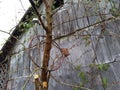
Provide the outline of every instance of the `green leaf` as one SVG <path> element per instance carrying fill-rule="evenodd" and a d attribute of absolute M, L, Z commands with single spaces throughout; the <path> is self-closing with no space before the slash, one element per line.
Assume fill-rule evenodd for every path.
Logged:
<path fill-rule="evenodd" d="M 98 69 L 102 71 L 103 69 L 103 64 L 99 64 L 98 67 Z"/>
<path fill-rule="evenodd" d="M 113 6 L 110 10 L 110 11 L 112 15 L 112 16 L 116 17 L 120 16 L 120 10 L 118 8 L 114 7 Z"/>
<path fill-rule="evenodd" d="M 80 83 L 80 87 L 83 87 L 83 83 L 81 81 Z"/>
<path fill-rule="evenodd" d="M 99 64 L 98 67 L 99 70 L 103 71 L 107 71 L 109 68 L 110 67 L 109 64 Z"/>
<path fill-rule="evenodd" d="M 79 90 L 76 86 L 73 90 Z"/>
<path fill-rule="evenodd" d="M 81 64 L 77 65 L 75 68 L 76 70 L 80 70 L 81 68 Z"/>
<path fill-rule="evenodd" d="M 104 64 L 103 67 L 104 71 L 107 71 L 109 69 L 110 65 L 108 64 Z"/>
<path fill-rule="evenodd" d="M 30 29 L 28 28 L 32 27 L 32 23 L 31 22 L 27 23 L 29 22 L 25 22 L 20 25 L 22 25 L 24 29 Z"/>
<path fill-rule="evenodd" d="M 78 76 L 84 81 L 86 81 L 86 77 L 85 72 L 80 72 Z"/>
<path fill-rule="evenodd" d="M 84 40 L 88 40 L 90 37 L 91 36 L 87 35 L 83 37 Z"/>
<path fill-rule="evenodd" d="M 90 66 L 88 67 L 93 68 L 91 67 L 96 67 L 96 64 L 92 63 L 88 65 Z"/>
<path fill-rule="evenodd" d="M 104 78 L 102 78 L 102 83 L 105 88 L 107 87 L 108 82 L 107 78 L 102 77 Z"/>

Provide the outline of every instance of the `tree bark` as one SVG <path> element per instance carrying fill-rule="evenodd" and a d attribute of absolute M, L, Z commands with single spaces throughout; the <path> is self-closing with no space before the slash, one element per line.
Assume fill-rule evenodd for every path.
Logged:
<path fill-rule="evenodd" d="M 48 33 L 46 37 L 46 42 L 44 51 L 43 62 L 41 76 L 41 81 L 43 82 L 47 82 L 47 87 L 43 87 L 43 89 L 41 90 L 48 90 L 44 88 L 48 88 L 48 80 L 49 82 L 48 73 L 49 75 L 48 68 L 50 56 L 50 53 L 52 41 L 52 38 L 51 33 Z"/>
<path fill-rule="evenodd" d="M 52 13 L 51 15 L 52 9 L 52 5 L 54 0 L 43 0 L 43 2 L 46 8 L 46 15 L 47 25 L 44 24 L 41 18 L 41 15 L 37 9 L 33 1 L 31 0 L 29 0 L 35 11 L 38 16 L 39 20 L 40 21 L 42 26 L 43 26 L 43 30 L 44 28 L 46 32 L 46 37 L 44 49 L 43 59 L 42 64 L 41 79 L 42 83 L 41 88 L 41 90 L 48 90 L 49 80 L 48 74 L 50 74 L 50 72 L 48 70 L 50 55 L 50 53 L 52 45 Z"/>
<path fill-rule="evenodd" d="M 47 82 L 47 87 L 42 87 L 41 90 L 48 90 L 49 80 L 48 73 L 49 75 L 48 67 L 49 65 L 50 53 L 52 45 L 52 17 L 51 13 L 52 9 L 51 11 L 51 5 L 46 4 L 45 7 L 46 5 L 46 13 L 47 27 L 46 34 L 46 38 L 45 43 L 46 41 L 45 45 L 44 50 L 43 60 L 42 67 L 43 68 L 41 74 L 41 79 L 42 83 Z"/>

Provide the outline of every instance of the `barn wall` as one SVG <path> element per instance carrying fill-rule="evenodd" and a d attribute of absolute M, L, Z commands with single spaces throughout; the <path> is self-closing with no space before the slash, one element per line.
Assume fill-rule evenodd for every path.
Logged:
<path fill-rule="evenodd" d="M 90 75 L 87 74 L 87 78 L 90 83 L 85 83 L 85 87 L 90 87 L 95 89 L 96 90 L 104 90 L 105 87 L 103 87 L 102 82 L 102 77 L 106 77 L 108 81 L 108 85 L 106 90 L 119 90 L 120 87 L 119 82 L 120 76 L 119 72 L 120 72 L 119 66 L 120 46 L 120 41 L 118 36 L 117 36 L 120 32 L 120 20 L 110 20 L 99 25 L 97 23 L 102 22 L 113 17 L 113 14 L 106 14 L 111 11 L 110 10 L 112 7 L 110 3 L 112 2 L 105 2 L 105 0 L 101 0 L 103 1 L 98 3 L 93 1 L 89 1 L 89 4 L 84 1 L 80 2 L 76 1 L 71 3 L 67 3 L 54 15 L 53 20 L 54 18 L 53 27 L 53 37 L 56 43 L 62 48 L 68 48 L 70 54 L 68 57 L 64 58 L 58 58 L 56 61 L 55 65 L 56 67 L 60 65 L 60 69 L 59 67 L 58 70 L 52 72 L 52 74 L 56 79 L 70 84 L 79 85 L 80 81 L 82 82 L 78 74 L 83 71 L 87 72 L 85 73 L 90 73 Z M 34 86 L 33 75 L 36 74 L 40 73 L 40 71 L 33 72 L 36 70 L 36 67 L 32 61 L 29 55 L 30 54 L 34 59 L 35 63 L 36 63 L 40 66 L 41 66 L 43 51 L 43 44 L 39 45 L 41 46 L 40 48 L 38 43 L 36 42 L 44 40 L 44 37 L 38 37 L 41 35 L 45 34 L 45 33 L 42 28 L 42 27 L 37 24 L 36 24 L 26 32 L 20 37 L 20 41 L 28 48 L 31 40 L 35 35 L 39 35 L 36 38 L 35 37 L 31 46 L 35 47 L 31 49 L 24 49 L 24 46 L 19 43 L 20 42 L 15 43 L 15 44 L 11 52 L 9 61 L 10 61 L 9 79 L 8 86 L 8 90 L 21 90 L 25 87 L 25 90 L 34 90 Z M 49 85 L 49 90 L 73 90 L 73 87 L 70 87 L 65 85 L 61 85 L 57 82 L 51 77 Z M 89 66 L 94 63 L 99 64 L 105 63 L 109 63 L 110 64 L 110 68 L 106 71 L 101 72 L 97 73 L 90 67 Z M 51 52 L 50 68 L 51 70 L 53 60 L 61 54 L 59 49 L 53 45 Z M 116 3 L 116 8 L 119 8 L 120 1 L 118 0 L 113 0 L 118 3 Z M 74 67 L 78 66 L 79 65 L 81 66 L 81 70 L 78 70 Z M 90 6 L 86 6 L 89 5 L 87 4 L 94 5 L 93 7 L 89 9 Z M 95 78 L 93 80 L 92 75 L 96 74 Z M 37 46 L 33 45 L 37 44 Z M 93 15 L 96 14 L 97 12 L 97 15 Z M 104 10 L 102 9 L 105 8 Z M 96 9 L 98 10 L 93 10 Z"/>

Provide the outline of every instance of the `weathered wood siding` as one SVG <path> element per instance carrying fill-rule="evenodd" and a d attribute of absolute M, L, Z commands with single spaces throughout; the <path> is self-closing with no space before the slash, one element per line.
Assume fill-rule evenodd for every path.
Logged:
<path fill-rule="evenodd" d="M 94 89 L 92 90 L 104 90 L 104 86 L 103 88 L 102 83 L 101 77 L 106 77 L 108 80 L 108 86 L 106 90 L 119 90 L 120 86 L 119 84 L 120 80 L 120 71 L 119 67 L 120 53 L 120 40 L 119 36 L 117 36 L 120 32 L 120 21 L 119 19 L 114 21 L 105 22 L 99 25 L 93 25 L 104 20 L 114 16 L 111 14 L 107 14 L 112 7 L 110 3 L 111 2 L 105 2 L 105 0 L 101 0 L 103 1 L 98 3 L 98 2 L 94 0 L 89 3 L 94 6 L 93 7 L 89 9 L 88 2 L 88 4 L 84 1 L 79 2 L 76 0 L 75 1 L 71 3 L 67 3 L 54 15 L 53 32 L 54 38 L 60 47 L 69 49 L 70 55 L 66 58 L 64 60 L 60 68 L 56 71 L 52 72 L 52 75 L 54 75 L 56 79 L 70 84 L 79 85 L 80 81 L 80 79 L 78 76 L 79 71 L 74 68 L 78 65 L 82 65 L 81 70 L 87 72 L 91 71 L 91 69 L 88 65 L 92 64 L 94 60 L 96 64 L 106 63 L 110 63 L 110 68 L 105 72 L 99 72 L 93 80 L 92 76 L 88 76 L 88 80 L 92 81 L 88 84 L 85 84 L 85 87 L 90 87 L 92 83 Z M 24 50 L 24 48 L 18 41 L 14 46 L 11 52 L 10 60 L 10 64 L 9 77 L 10 81 L 8 83 L 8 90 L 21 90 L 26 85 L 25 90 L 34 90 L 34 86 L 33 77 L 31 77 L 32 74 L 35 68 L 34 64 L 31 61 L 28 54 L 28 49 Z M 38 34 L 43 35 L 44 33 L 41 27 L 36 24 L 35 24 L 33 28 L 32 28 L 21 36 L 20 41 L 27 47 L 28 47 L 30 40 L 34 35 Z M 49 90 L 73 90 L 73 88 L 68 86 L 62 85 L 55 81 L 51 77 L 50 81 Z M 43 52 L 42 47 L 39 51 L 38 47 L 35 47 L 32 52 L 35 62 L 37 62 L 40 66 L 41 64 L 42 56 Z M 60 54 L 58 49 L 57 48 L 53 46 L 51 53 L 51 57 L 55 58 L 57 54 Z M 89 43 L 84 39 L 83 39 L 88 33 L 91 35 L 88 39 Z M 119 8 L 120 2 L 119 0 L 113 0 L 118 3 L 115 4 L 117 8 Z M 104 33 L 100 37 L 102 29 L 104 29 Z M 96 74 L 93 69 L 93 71 L 92 75 Z M 41 41 L 45 38 L 41 37 L 40 39 Z M 25 85 L 25 84 L 27 80 L 29 80 L 27 84 Z M 105 10 L 101 10 L 104 8 L 105 6 Z M 36 40 L 34 40 L 34 43 L 36 43 Z M 38 70 L 36 73 L 40 73 Z M 51 60 L 50 65 L 52 61 L 52 59 L 51 58 Z M 96 13 L 96 15 L 93 14 Z M 98 10 L 93 10 L 96 9 Z M 90 26 L 92 27 L 87 27 Z M 34 31 L 36 30 L 37 32 Z"/>

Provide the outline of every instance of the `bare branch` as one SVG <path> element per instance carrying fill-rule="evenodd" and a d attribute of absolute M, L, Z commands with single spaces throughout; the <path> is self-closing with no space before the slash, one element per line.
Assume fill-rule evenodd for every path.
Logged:
<path fill-rule="evenodd" d="M 51 74 L 50 77 L 51 75 L 51 79 L 52 78 L 57 82 L 63 85 L 69 86 L 70 87 L 74 87 L 79 88 L 85 90 L 93 90 L 85 87 L 83 87 L 79 86 L 66 83 L 58 80 Z"/>
<path fill-rule="evenodd" d="M 26 11 L 26 9 L 25 9 L 21 0 L 19 0 L 20 3 L 24 11 Z"/>
<path fill-rule="evenodd" d="M 35 4 L 32 0 L 29 0 L 29 1 L 31 4 L 37 15 L 40 22 L 42 26 L 45 30 L 46 32 L 47 30 L 47 26 L 45 26 L 45 23 L 44 25 L 42 18 L 41 20 L 41 15 L 38 10 Z"/>
<path fill-rule="evenodd" d="M 1 32 L 5 33 L 9 35 L 18 41 L 19 41 L 20 44 L 23 45 L 24 49 L 25 47 L 26 46 L 22 43 L 21 42 L 18 38 L 8 32 L 4 31 L 5 30 L 0 30 L 0 32 Z"/>

